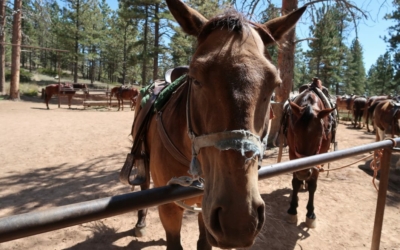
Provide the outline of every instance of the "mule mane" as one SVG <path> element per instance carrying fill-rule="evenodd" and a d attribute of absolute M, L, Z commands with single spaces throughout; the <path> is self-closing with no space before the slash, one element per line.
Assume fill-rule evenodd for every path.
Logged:
<path fill-rule="evenodd" d="M 242 33 L 245 28 L 249 23 L 249 21 L 240 13 L 234 9 L 233 8 L 229 8 L 224 11 L 224 13 L 217 16 L 211 19 L 205 24 L 200 33 L 198 37 L 199 42 L 200 41 L 204 41 L 211 32 L 217 29 L 221 29 L 225 28 L 230 31 L 234 31 L 240 33 Z"/>
<path fill-rule="evenodd" d="M 298 122 L 302 123 L 303 124 L 308 124 L 314 117 L 313 106 L 316 102 L 313 92 L 309 91 L 310 92 L 306 92 L 304 96 L 300 96 L 301 100 L 300 106 L 304 107 L 303 112 Z"/>
<path fill-rule="evenodd" d="M 301 101 L 301 105 L 304 106 L 302 105 L 307 104 L 314 105 L 316 102 L 315 95 L 312 91 L 308 91 L 304 93 L 306 94 L 300 98 L 302 98 Z"/>
<path fill-rule="evenodd" d="M 301 116 L 298 122 L 305 125 L 309 123 L 314 117 L 313 109 L 311 104 L 309 102 L 305 107 Z"/>

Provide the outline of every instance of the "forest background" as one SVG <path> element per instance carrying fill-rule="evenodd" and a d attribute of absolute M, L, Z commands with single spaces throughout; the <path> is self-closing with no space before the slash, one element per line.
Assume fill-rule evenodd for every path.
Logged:
<path fill-rule="evenodd" d="M 88 79 L 93 84 L 97 82 L 136 84 L 140 86 L 148 85 L 156 79 L 161 78 L 166 70 L 176 66 L 188 64 L 197 40 L 184 34 L 171 16 L 164 1 L 150 0 L 23 0 L 21 11 L 22 45 L 61 49 L 70 51 L 61 55 L 54 51 L 33 49 L 22 50 L 20 59 L 21 67 L 21 80 L 29 72 L 35 71 L 54 76 L 58 75 L 59 58 L 63 75 L 70 75 L 75 83 L 81 79 Z M 303 16 L 298 26 L 295 39 L 294 66 L 294 75 L 290 78 L 292 90 L 309 81 L 314 76 L 319 77 L 333 94 L 357 94 L 364 95 L 387 94 L 397 95 L 400 90 L 400 54 L 398 46 L 400 39 L 400 1 L 370 0 L 356 3 L 348 0 L 308 1 L 284 0 L 280 1 L 218 0 L 188 0 L 184 1 L 208 18 L 229 6 L 233 6 L 253 21 L 262 23 L 281 14 L 284 2 L 295 2 L 299 6 L 309 4 L 307 14 Z M 16 1 L 0 0 L 0 5 L 5 5 L 0 31 L 6 43 L 11 43 L 13 18 L 18 11 L 14 6 Z M 360 27 L 377 25 L 383 15 L 390 27 L 382 26 L 381 30 L 386 31 L 386 35 L 371 32 L 368 36 L 375 39 L 378 37 L 388 45 L 384 48 L 378 43 L 365 49 L 362 45 Z M 365 67 L 364 51 L 383 51 L 374 62 Z M 280 44 L 267 49 L 277 64 L 279 53 L 283 52 L 284 45 Z M 6 70 L 10 65 L 12 53 L 11 46 L 2 46 L 5 52 Z M 0 78 L 0 94 L 5 92 L 4 83 Z"/>

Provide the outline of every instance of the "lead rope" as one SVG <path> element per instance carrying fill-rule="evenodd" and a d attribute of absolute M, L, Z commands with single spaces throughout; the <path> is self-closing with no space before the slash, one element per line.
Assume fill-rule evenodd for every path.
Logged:
<path fill-rule="evenodd" d="M 376 190 L 379 191 L 375 183 L 375 180 L 377 176 L 378 171 L 380 170 L 380 166 L 381 160 L 383 153 L 383 149 L 379 149 L 374 152 L 374 157 L 370 164 L 370 168 L 374 171 L 372 182 Z"/>
<path fill-rule="evenodd" d="M 319 171 L 322 172 L 328 172 L 337 170 L 345 168 L 350 166 L 354 164 L 369 158 L 373 156 L 372 154 L 367 156 L 366 156 L 358 160 L 346 165 L 339 167 L 331 169 L 325 170 L 323 168 Z"/>

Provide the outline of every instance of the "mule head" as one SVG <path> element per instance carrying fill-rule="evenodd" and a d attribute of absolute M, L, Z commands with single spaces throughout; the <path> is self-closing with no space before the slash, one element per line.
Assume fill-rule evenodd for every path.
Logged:
<path fill-rule="evenodd" d="M 290 145 L 295 155 L 293 158 L 300 158 L 315 155 L 324 152 L 326 152 L 329 147 L 330 139 L 330 133 L 326 134 L 330 129 L 330 122 L 328 118 L 329 114 L 334 111 L 334 108 L 320 109 L 319 105 L 309 103 L 303 106 L 300 106 L 294 102 L 290 101 L 289 102 L 292 114 L 290 124 L 290 130 L 291 136 Z"/>
<path fill-rule="evenodd" d="M 278 71 L 265 54 L 265 46 L 278 40 L 295 25 L 306 8 L 302 8 L 288 15 L 274 19 L 264 24 L 253 24 L 236 11 L 230 10 L 209 20 L 179 0 L 167 0 L 168 7 L 177 21 L 186 33 L 197 37 L 197 47 L 190 63 L 189 76 L 189 91 L 187 105 L 188 129 L 192 136 L 198 138 L 204 135 L 215 135 L 202 140 L 203 144 L 208 144 L 195 150 L 205 182 L 202 210 L 208 241 L 214 246 L 224 248 L 247 247 L 252 245 L 264 222 L 264 203 L 258 191 L 258 164 L 264 150 L 260 145 L 261 140 L 267 133 L 270 100 L 274 88 L 281 83 Z M 211 137 L 219 138 L 211 141 Z"/>

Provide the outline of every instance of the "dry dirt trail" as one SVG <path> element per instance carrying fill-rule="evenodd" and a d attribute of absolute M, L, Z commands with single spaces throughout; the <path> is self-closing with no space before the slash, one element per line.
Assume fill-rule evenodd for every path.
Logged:
<path fill-rule="evenodd" d="M 59 110 L 53 102 L 48 111 L 40 98 L 32 98 L 21 102 L 0 101 L 0 155 L 1 163 L 0 186 L 0 217 L 12 215 L 116 195 L 129 192 L 129 188 L 119 183 L 118 174 L 131 144 L 129 135 L 134 113 L 127 110 L 118 112 L 114 109 L 84 109 L 76 105 L 69 111 L 64 104 Z M 319 180 L 315 200 L 315 210 L 318 222 L 316 229 L 306 229 L 303 223 L 306 211 L 307 193 L 299 193 L 299 225 L 291 225 L 284 221 L 291 191 L 291 175 L 287 174 L 264 180 L 259 182 L 260 191 L 266 203 L 267 220 L 258 240 L 251 250 L 278 249 L 286 250 L 299 249 L 313 250 L 370 249 L 377 194 L 371 182 L 372 178 L 367 162 L 358 163 L 351 167 L 330 173 L 329 177 L 322 173 Z M 134 237 L 132 229 L 136 221 L 136 213 L 130 213 L 0 244 L 0 249 L 32 249 L 47 250 L 70 249 L 166 249 L 164 231 L 158 218 L 157 208 L 149 208 L 147 236 L 140 238 Z M 381 249 L 400 249 L 400 187 L 395 175 L 391 172 L 392 180 L 389 190 L 382 234 Z M 341 123 L 337 135 L 340 149 L 374 142 L 374 135 L 367 133 L 365 129 L 355 130 Z M 185 249 L 195 249 L 198 234 L 196 214 L 189 212 L 185 212 L 182 231 L 182 243 Z M 331 168 L 352 162 L 364 155 L 333 162 Z M 264 161 L 265 165 L 276 161 L 276 149 L 272 149 L 267 152 L 272 156 Z M 396 162 L 400 155 L 393 155 L 392 164 Z"/>

